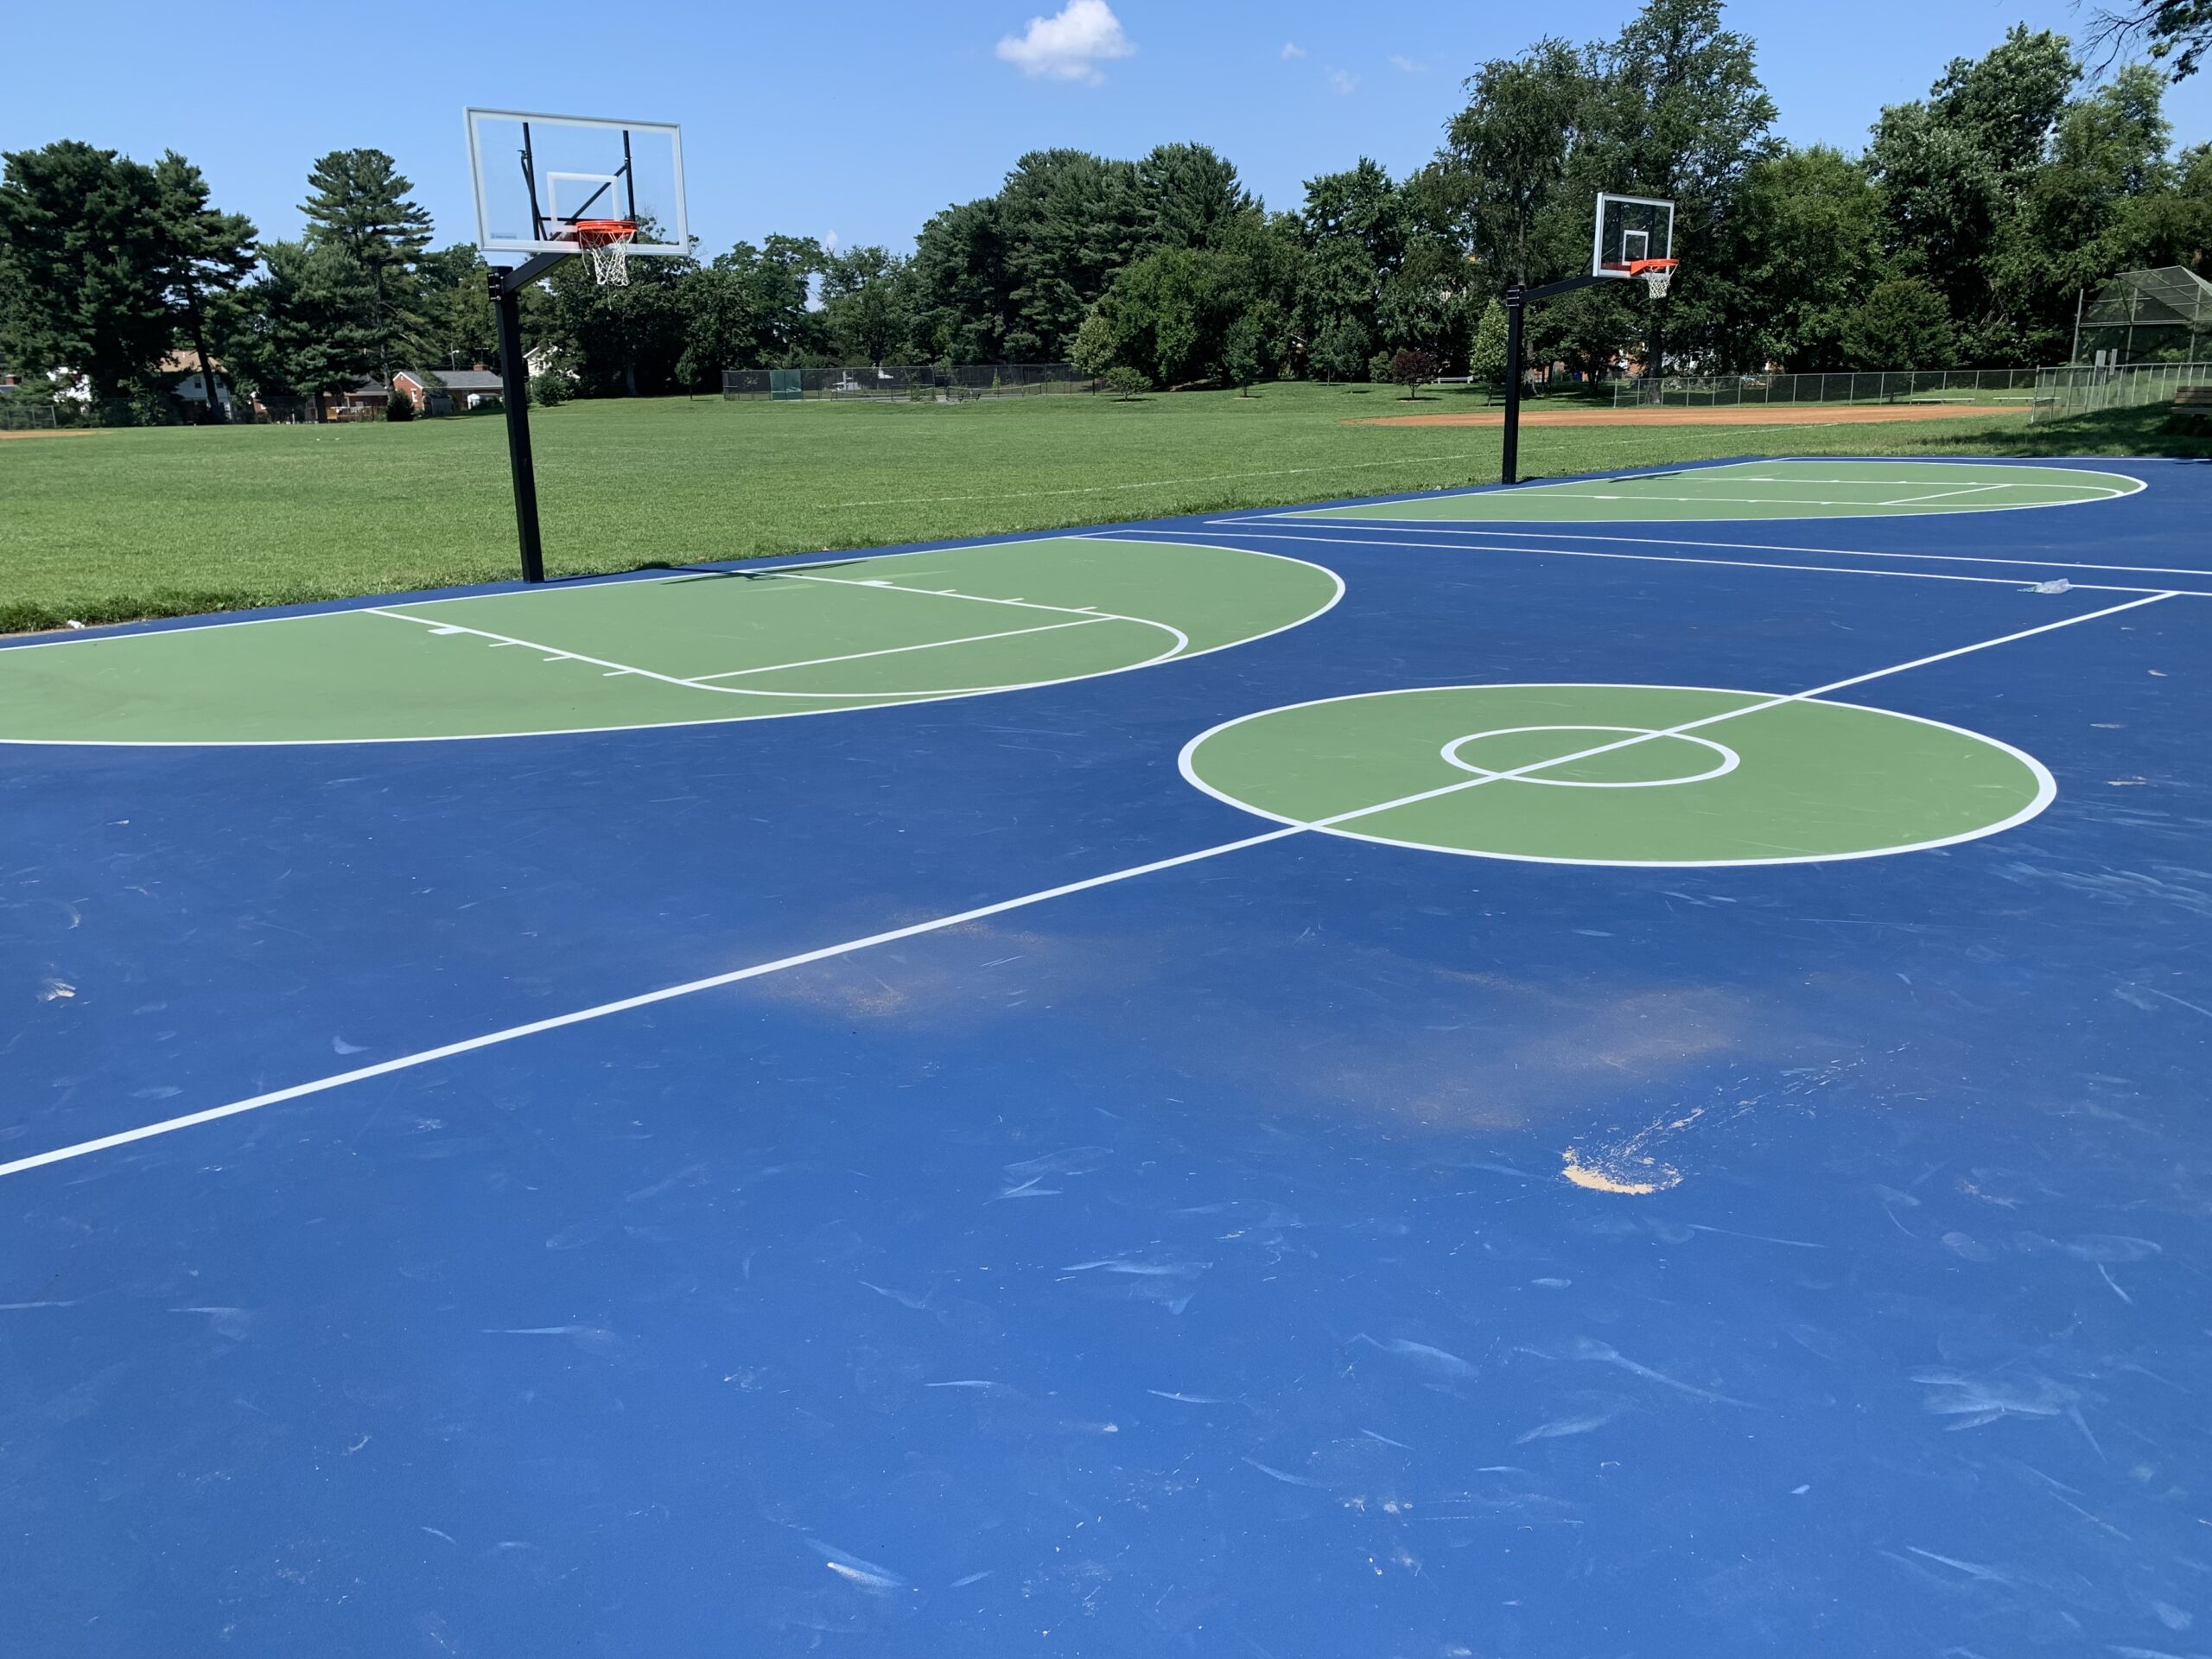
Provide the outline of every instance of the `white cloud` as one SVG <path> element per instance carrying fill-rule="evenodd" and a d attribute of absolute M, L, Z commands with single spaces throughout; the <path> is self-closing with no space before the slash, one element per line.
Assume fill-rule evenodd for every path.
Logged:
<path fill-rule="evenodd" d="M 1104 78 L 1097 66 L 1103 60 L 1129 57 L 1136 51 L 1106 0 L 1071 0 L 1052 17 L 1032 17 L 1025 35 L 1002 37 L 996 44 L 996 56 L 1015 65 L 1031 78 L 1079 81 L 1096 85 Z"/>
<path fill-rule="evenodd" d="M 839 246 L 841 239 L 837 232 L 833 230 L 823 233 L 817 239 L 825 252 L 834 253 Z"/>
<path fill-rule="evenodd" d="M 1359 83 L 1359 76 L 1333 67 L 1329 72 L 1329 82 L 1333 91 L 1339 95 L 1348 95 L 1355 90 Z"/>
<path fill-rule="evenodd" d="M 1306 50 L 1294 41 L 1286 41 L 1281 48 L 1280 56 L 1284 61 L 1305 58 L 1307 54 Z"/>
<path fill-rule="evenodd" d="M 1389 64 L 1402 73 L 1409 74 L 1422 73 L 1427 68 L 1425 65 L 1413 60 L 1401 54 L 1392 54 L 1389 59 Z"/>

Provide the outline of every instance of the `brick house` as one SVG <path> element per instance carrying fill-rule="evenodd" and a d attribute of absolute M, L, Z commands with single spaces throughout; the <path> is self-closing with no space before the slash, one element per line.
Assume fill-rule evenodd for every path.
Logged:
<path fill-rule="evenodd" d="M 408 397 L 421 415 L 439 416 L 476 408 L 486 397 L 500 396 L 504 385 L 501 376 L 479 365 L 468 370 L 398 369 L 392 373 L 392 387 Z"/>

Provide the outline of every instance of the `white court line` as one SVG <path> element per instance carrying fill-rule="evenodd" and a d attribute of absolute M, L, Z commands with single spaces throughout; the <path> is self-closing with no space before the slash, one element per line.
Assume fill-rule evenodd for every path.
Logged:
<path fill-rule="evenodd" d="M 2010 483 L 2001 484 L 1988 484 L 1936 492 L 1879 502 L 1875 505 L 1885 507 L 1903 506 L 1920 502 L 1994 490 L 2022 487 Z M 2063 486 L 2047 486 L 2042 487 L 2055 488 Z"/>
<path fill-rule="evenodd" d="M 1303 822 L 898 928 L 512 1027 L 0 1164 L 1 1179 L 480 1050 L 878 946 L 944 930 L 1062 897 L 1353 821 L 1483 784 L 1507 780 L 1526 771 L 1548 768 L 1787 702 L 1804 701 L 1871 681 L 2106 617 L 2177 595 L 2158 594 L 1923 657 L 1671 728 L 1452 785 L 1311 822 Z"/>
<path fill-rule="evenodd" d="M 835 708 L 808 708 L 601 725 L 480 732 L 333 738 L 229 739 L 37 739 L 0 736 L 0 747 L 137 748 L 320 747 L 359 745 L 493 741 L 667 729 L 747 721 L 804 718 L 850 712 Z M 1110 677 L 1173 661 L 1195 658 L 1255 643 L 1306 625 L 1332 610 L 1344 598 L 1345 585 L 1335 571 L 1309 560 L 1263 550 L 1224 548 L 1220 543 L 1166 539 L 1157 535 L 1138 538 L 1151 546 L 1233 551 L 1311 570 L 1328 580 L 1329 598 L 1311 612 L 1254 634 L 1242 635 L 1203 648 L 1187 649 L 1188 639 L 1167 624 L 1096 613 L 1103 620 L 1137 620 L 1182 639 L 1183 643 L 1150 659 L 1111 668 L 1064 673 L 1042 680 L 994 687 L 934 690 L 906 697 L 893 694 L 869 695 L 861 706 L 899 707 L 973 696 L 991 696 Z M 1026 547 L 1045 543 L 1105 538 L 1058 531 L 901 554 L 837 556 L 811 563 L 846 563 L 869 557 L 905 558 L 976 548 Z M 352 615 L 356 608 L 313 613 L 297 618 L 264 618 L 197 626 L 209 627 L 238 626 Z M 454 603 L 506 594 L 459 594 L 451 599 L 410 601 L 416 604 Z M 574 587 L 602 587 L 624 579 L 612 578 L 604 582 L 570 584 Z M 110 639 L 151 638 L 153 633 L 110 635 Z M 656 580 L 697 580 L 698 572 Z M 96 639 L 46 642 L 42 645 L 98 643 Z M 796 694 L 753 692 L 760 696 L 790 696 Z"/>
<path fill-rule="evenodd" d="M 818 690 L 795 691 L 733 687 L 711 683 L 714 680 L 816 664 L 799 661 L 690 678 L 679 677 L 465 625 L 422 619 L 395 609 L 371 607 L 367 613 L 417 623 L 442 634 L 466 633 L 493 640 L 498 645 L 520 645 L 549 653 L 548 660 L 571 660 L 589 663 L 619 675 L 636 676 L 684 688 L 734 696 L 813 701 L 851 701 L 877 703 L 891 700 L 925 701 L 1012 689 L 1008 684 L 908 691 L 886 690 L 845 692 Z M 821 577 L 793 577 L 800 581 L 830 582 L 880 591 L 925 593 L 1079 615 L 1079 621 L 973 637 L 976 639 L 995 639 L 1103 621 L 1129 622 L 1166 632 L 1173 642 L 1167 651 L 1132 667 L 1149 665 L 1188 651 L 1188 635 L 1170 625 L 1143 618 L 1072 607 L 1046 606 L 901 587 L 887 582 L 847 582 Z M 954 639 L 818 659 L 818 664 L 846 661 L 971 640 Z"/>
<path fill-rule="evenodd" d="M 1470 524 L 1422 524 L 1408 521 L 1389 521 L 1387 533 L 1394 535 L 1467 536 L 1497 538 L 1584 541 L 1644 546 L 1702 548 L 1728 550 L 1777 551 L 1862 558 L 2093 570 L 2110 573 L 2180 575 L 2212 579 L 2212 568 L 2164 567 L 2064 560 L 2031 556 L 2011 556 L 1950 555 L 1698 539 L 1654 536 L 1629 536 L 1551 531 L 1532 524 L 1497 531 Z M 1249 518 L 1221 518 L 1205 521 L 1227 532 L 1256 521 Z M 1274 518 L 1255 522 L 1294 522 Z M 1355 520 L 1335 520 L 1334 524 L 1356 524 Z M 1316 523 L 1315 530 L 1326 529 L 1326 523 Z M 1398 544 L 1418 547 L 1418 542 Z"/>
<path fill-rule="evenodd" d="M 467 626 L 420 618 L 395 609 L 371 606 L 363 608 L 365 613 L 416 623 L 442 634 L 465 633 L 493 641 L 495 645 L 524 646 L 550 654 L 546 660 L 569 660 L 588 663 L 618 674 L 642 677 L 683 688 L 735 696 L 763 696 L 785 695 L 707 684 L 696 680 L 677 677 L 643 668 Z"/>
<path fill-rule="evenodd" d="M 1452 501 L 1546 493 L 1576 489 L 1594 483 L 1633 483 L 1673 477 L 1729 476 L 1738 467 L 1763 464 L 1803 464 L 1801 458 L 1777 457 L 1763 462 L 1737 461 L 1713 467 L 1664 467 L 1502 488 L 1491 486 L 1397 497 L 1351 507 L 1291 509 L 1253 514 L 1255 518 L 1287 520 L 1339 519 L 1368 512 L 1387 519 L 1387 509 L 1430 501 Z M 1916 517 L 1964 516 L 1986 512 L 2034 511 L 2094 505 L 2141 493 L 2150 487 L 2145 480 L 2102 469 L 2020 463 L 2009 467 L 2003 462 L 1871 458 L 1857 462 L 1852 457 L 1820 457 L 1827 465 L 1897 466 L 1901 467 L 1981 466 L 2031 474 L 2065 471 L 2077 477 L 2114 479 L 2120 487 L 2086 486 L 2103 493 L 2047 502 L 1997 503 L 1932 509 Z M 2051 483 L 2022 487 L 2083 489 L 2082 485 Z M 1738 518 L 1704 520 L 1686 518 L 1675 522 L 1743 522 Z M 1842 515 L 1803 514 L 1803 518 L 1869 516 L 1863 513 Z M 1905 481 L 1899 478 L 1876 481 L 1893 485 Z M 1863 506 L 1863 502 L 1830 505 Z M 1858 479 L 1836 480 L 1856 485 Z"/>
<path fill-rule="evenodd" d="M 1559 499 L 1575 500 L 1654 502 L 1707 505 L 1730 505 L 1765 507 L 1853 507 L 1872 512 L 1897 504 L 1882 501 L 1843 501 L 1818 499 L 1783 497 L 1751 498 L 1726 495 L 1663 496 L 1643 493 L 1605 493 L 1563 492 Z M 2072 505 L 2063 501 L 2050 503 L 2024 503 L 2024 506 Z M 2090 499 L 2109 499 L 2121 493 L 2110 491 L 2105 497 Z"/>
<path fill-rule="evenodd" d="M 1448 543 L 1392 541 L 1378 537 L 1335 537 L 1296 531 L 1272 531 L 1243 528 L 1214 533 L 1253 538 L 1318 542 L 1359 546 L 1511 553 L 1624 562 L 1640 562 L 1824 574 L 1841 574 L 1886 579 L 1931 580 L 2002 586 L 2019 591 L 2027 578 L 1828 566 L 1776 562 L 1608 552 L 1584 549 L 1482 544 L 1459 546 Z M 2086 582 L 2069 584 L 2074 590 L 2209 597 L 2212 594 L 2187 590 Z"/>
<path fill-rule="evenodd" d="M 1220 793 L 1201 780 L 1188 763 L 1192 753 L 1213 732 L 1259 717 L 1274 709 L 1239 716 L 1189 741 L 1178 760 L 1185 778 L 1203 791 L 1259 816 L 1274 817 L 1295 828 L 1327 832 L 1344 823 L 1540 771 L 1546 771 L 1661 739 L 1681 736 L 1721 723 L 1789 704 L 1807 702 L 1875 680 L 2179 596 L 2171 593 L 2158 593 L 1967 645 L 1954 648 L 1795 693 L 1773 695 L 1742 706 L 1660 729 L 1652 729 L 1567 754 L 1546 758 L 1516 768 L 1472 777 L 1382 804 L 1313 820 L 1292 821 Z M 1761 862 L 1838 861 L 1832 855 L 1806 860 L 1772 860 Z"/>
<path fill-rule="evenodd" d="M 1107 613 L 1090 607 L 1057 606 L 1022 600 L 969 594 L 954 590 L 942 590 L 904 586 L 889 581 L 789 575 L 774 570 L 760 573 L 764 578 L 782 576 L 793 581 L 861 588 L 959 600 L 972 602 L 1031 609 L 1094 619 L 1130 621 L 1166 630 L 1169 626 L 1144 618 Z M 1064 531 L 1062 539 L 1089 539 L 1082 536 Z"/>
<path fill-rule="evenodd" d="M 887 648 L 807 660 L 785 663 L 698 677 L 697 683 L 781 671 L 791 669 L 818 666 L 959 645 L 970 644 L 1089 626 L 1118 619 L 1100 615 L 1076 620 Z"/>

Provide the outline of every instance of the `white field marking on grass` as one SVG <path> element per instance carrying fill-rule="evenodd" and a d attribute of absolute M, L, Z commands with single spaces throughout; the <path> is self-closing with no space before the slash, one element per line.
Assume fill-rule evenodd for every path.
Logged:
<path fill-rule="evenodd" d="M 837 656 L 784 663 L 697 677 L 701 683 L 857 660 L 1079 627 L 1114 620 L 1103 615 L 1067 622 L 1043 624 L 1033 626 L 844 654 Z"/>
<path fill-rule="evenodd" d="M 1630 536 L 1549 531 L 1535 524 L 1521 525 L 1509 531 L 1487 529 L 1466 523 L 1427 525 L 1408 521 L 1383 521 L 1392 535 L 1467 536 L 1497 538 L 1584 541 L 1633 545 L 1800 553 L 1863 558 L 2094 570 L 2110 573 L 2177 575 L 2212 578 L 2212 568 L 2162 567 L 2067 560 L 2031 556 L 2008 556 L 1955 555 L 1695 539 L 1658 536 Z M 1207 525 L 1230 531 L 1255 520 L 1224 518 L 1205 520 Z M 1336 520 L 1336 524 L 1357 524 L 1357 520 Z"/>
<path fill-rule="evenodd" d="M 2044 467 L 2037 464 L 1872 457 L 1863 460 L 1833 456 L 1818 458 L 1827 464 L 1907 467 L 1965 466 L 2008 467 L 2024 473 L 2065 470 L 2081 476 L 2113 479 L 2122 486 L 2101 495 L 2082 494 L 2061 501 L 2002 503 L 1935 509 L 1915 517 L 1961 516 L 1981 512 L 2045 510 L 2056 507 L 2094 505 L 2142 492 L 2149 486 L 2145 480 L 2098 468 Z M 1770 462 L 1738 462 L 1713 467 L 1657 467 L 1643 473 L 1623 473 L 1608 477 L 1506 486 L 1484 486 L 1460 491 L 1423 493 L 1363 505 L 1379 508 L 1428 500 L 1449 500 L 1472 497 L 1522 495 L 1564 490 L 1594 482 L 1627 482 L 1695 474 L 1724 474 L 1734 467 Z M 1262 518 L 1300 519 L 1346 512 L 1345 508 L 1306 508 L 1254 515 Z M 1802 518 L 1866 516 L 1803 514 Z M 2043 487 L 2075 489 L 2077 486 L 2052 484 Z M 1791 461 L 1802 458 L 1776 457 L 1772 461 Z M 1683 519 L 1670 522 L 1692 523 L 1699 520 Z"/>
<path fill-rule="evenodd" d="M 1524 766 L 1310 822 L 1289 822 L 1270 830 L 882 932 L 496 1031 L 353 1070 L 0 1164 L 2 1178 L 515 1040 L 976 921 L 1058 898 L 1316 830 L 1338 833 L 1334 826 L 1470 787 L 1507 779 L 1531 768 Z M 1670 735 L 1779 703 L 1810 700 L 1829 692 L 2122 612 L 2176 595 L 2158 594 L 1928 656 L 1638 738 L 1533 764 L 1547 769 L 1654 737 Z M 1211 732 L 1191 740 L 1178 758 L 1185 777 L 1205 792 L 1255 816 L 1271 817 L 1206 786 L 1189 769 L 1189 754 Z M 2056 794 L 2055 779 L 2031 756 L 1975 733 L 1966 734 L 2008 750 L 2036 771 L 2043 787 L 2035 811 Z M 1989 835 L 2022 820 L 2018 817 L 1978 835 Z M 1944 723 L 1898 715 L 1933 727 Z"/>
<path fill-rule="evenodd" d="M 1447 543 L 1392 541 L 1377 537 L 1336 537 L 1294 532 L 1277 532 L 1241 528 L 1219 533 L 1259 539 L 1322 542 L 1358 546 L 1515 553 L 1611 561 L 1657 563 L 1822 574 L 1841 574 L 1887 579 L 1931 580 L 2002 586 L 2019 591 L 2025 578 L 1827 566 L 1763 561 L 1606 552 L 1581 549 L 1482 544 L 1458 547 Z M 2131 593 L 2169 596 L 2212 597 L 2198 591 L 2111 584 L 2071 583 L 2075 591 Z"/>
<path fill-rule="evenodd" d="M 321 747 L 396 743 L 464 742 L 655 730 L 746 721 L 801 718 L 854 712 L 832 707 L 755 712 L 701 718 L 512 731 L 335 738 L 221 740 L 32 739 L 0 736 L 0 747 Z M 1134 538 L 1155 545 L 1235 551 L 1312 570 L 1326 577 L 1332 588 L 1326 601 L 1310 612 L 1272 628 L 1197 650 L 1172 651 L 1146 661 L 1016 684 L 959 691 L 869 694 L 869 706 L 888 707 L 1015 692 L 1134 672 L 1173 659 L 1194 658 L 1258 642 L 1311 622 L 1335 608 L 1347 591 L 1343 579 L 1332 569 L 1307 559 L 1251 548 L 1223 549 L 1218 543 L 1166 540 L 1154 537 Z M 1107 537 L 1054 532 L 923 550 L 914 554 L 842 556 L 814 563 L 849 563 L 854 557 L 902 557 L 976 547 L 1007 546 L 1060 540 L 1104 540 Z M 365 607 L 355 607 L 289 618 L 245 619 L 238 622 L 198 625 L 206 627 L 234 626 L 347 615 Z M 452 603 L 488 595 L 474 594 L 413 604 Z M 626 578 L 572 585 L 599 587 Z M 143 638 L 151 634 L 117 635 L 107 639 Z M 696 579 L 681 575 L 655 580 Z M 40 644 L 83 644 L 78 640 Z M 158 632 L 189 632 L 191 628 Z"/>
<path fill-rule="evenodd" d="M 2057 793 L 2055 779 L 2038 760 L 2014 746 L 1944 721 L 1864 705 L 1837 704 L 1952 732 L 2001 750 L 2020 761 L 2037 781 L 2037 793 L 2029 804 L 2004 821 L 1953 836 L 1851 853 L 1827 853 L 1782 857 L 1665 861 L 1567 858 L 1457 848 L 1341 829 L 1347 823 L 1498 782 L 1516 781 L 1533 771 L 1548 770 L 1662 738 L 1682 737 L 1700 729 L 1790 703 L 1810 702 L 1850 687 L 2182 595 L 2160 593 L 1789 694 L 1764 694 L 1710 687 L 1602 687 L 1599 689 L 1694 690 L 1754 697 L 1751 703 L 1664 728 L 1648 729 L 1616 741 L 1449 784 L 1386 803 L 1313 820 L 1294 820 L 1228 794 L 1207 783 L 1192 765 L 1194 753 L 1208 739 L 1222 731 L 1286 710 L 1336 702 L 1454 690 L 1551 690 L 1558 687 L 1540 684 L 1422 687 L 1315 699 L 1236 716 L 1192 738 L 1179 753 L 1179 771 L 1194 788 L 1240 810 L 1294 827 L 1383 844 L 1459 855 L 1533 862 L 1624 868 L 1719 868 L 1848 861 L 1954 845 L 1999 834 L 2040 814 Z"/>
<path fill-rule="evenodd" d="M 1298 475 L 1474 459 L 1471 452 L 1442 455 L 1419 456 L 1317 467 L 1254 471 L 1039 491 L 918 498 L 906 496 L 874 500 L 840 502 L 827 505 L 827 510 L 885 505 L 922 505 L 1045 498 L 1212 482 L 1239 479 Z"/>

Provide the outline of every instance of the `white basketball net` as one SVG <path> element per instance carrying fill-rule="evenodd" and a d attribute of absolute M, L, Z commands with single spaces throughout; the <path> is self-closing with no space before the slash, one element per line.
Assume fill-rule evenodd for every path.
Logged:
<path fill-rule="evenodd" d="M 623 232 L 580 231 L 578 239 L 581 251 L 588 258 L 595 283 L 607 286 L 622 286 L 629 284 L 628 265 L 629 244 L 636 233 L 634 226 Z"/>
<path fill-rule="evenodd" d="M 1667 266 L 1648 269 L 1637 274 L 1646 286 L 1649 297 L 1655 300 L 1665 298 L 1668 295 L 1674 273 L 1674 267 Z"/>

